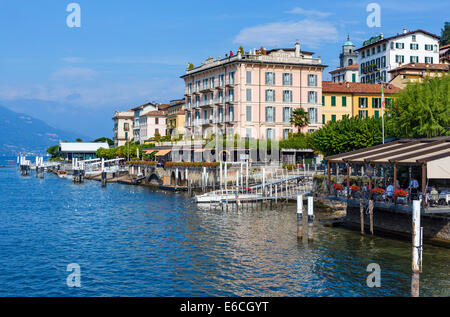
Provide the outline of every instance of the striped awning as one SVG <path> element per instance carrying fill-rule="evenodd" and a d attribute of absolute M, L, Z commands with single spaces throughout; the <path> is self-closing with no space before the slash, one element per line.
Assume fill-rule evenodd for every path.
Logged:
<path fill-rule="evenodd" d="M 382 164 L 419 165 L 445 158 L 450 157 L 450 137 L 438 137 L 427 139 L 407 139 L 379 145 L 354 151 L 326 157 L 325 160 L 331 163 L 348 163 L 371 164 Z"/>
<path fill-rule="evenodd" d="M 167 150 L 163 150 L 157 151 L 159 152 L 154 155 L 156 156 L 164 156 L 170 153 L 172 150 L 168 149 Z"/>

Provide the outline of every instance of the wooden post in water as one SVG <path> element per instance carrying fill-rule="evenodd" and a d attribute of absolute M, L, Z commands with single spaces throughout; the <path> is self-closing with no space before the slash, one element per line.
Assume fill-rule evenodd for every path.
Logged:
<path fill-rule="evenodd" d="M 313 240 L 313 227 L 314 219 L 313 202 L 314 198 L 311 196 L 309 196 L 308 199 L 308 238 L 309 240 Z"/>
<path fill-rule="evenodd" d="M 412 297 L 418 297 L 420 293 L 419 288 L 419 275 L 421 271 L 422 253 L 422 245 L 421 222 L 421 205 L 419 200 L 413 201 L 412 222 L 412 276 L 411 293 Z"/>
<path fill-rule="evenodd" d="M 103 171 L 102 170 L 101 177 L 101 183 L 102 187 L 106 187 L 107 181 L 107 173 Z"/>
<path fill-rule="evenodd" d="M 364 225 L 364 208 L 363 201 L 361 198 L 360 203 L 360 219 L 361 231 L 361 235 L 364 235 L 365 234 Z"/>
<path fill-rule="evenodd" d="M 302 195 L 298 195 L 297 198 L 297 237 L 298 239 L 302 239 L 303 235 L 303 197 Z"/>
<path fill-rule="evenodd" d="M 369 217 L 370 227 L 370 231 L 371 235 L 374 235 L 373 220 L 373 214 L 374 204 L 373 200 L 369 200 Z"/>

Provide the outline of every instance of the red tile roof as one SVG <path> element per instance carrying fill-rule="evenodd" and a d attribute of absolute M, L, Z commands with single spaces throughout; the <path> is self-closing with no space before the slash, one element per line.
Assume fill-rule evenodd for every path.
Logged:
<path fill-rule="evenodd" d="M 418 63 L 410 63 L 403 65 L 391 70 L 389 70 L 390 73 L 408 69 L 409 70 L 423 70 L 444 71 L 450 71 L 450 66 L 445 64 L 438 64 Z"/>
<path fill-rule="evenodd" d="M 153 110 L 155 111 L 151 111 L 141 115 L 142 116 L 151 116 L 162 117 L 167 116 L 167 111 L 163 110 Z"/>
<path fill-rule="evenodd" d="M 358 64 L 354 64 L 349 66 L 343 67 L 339 67 L 335 70 L 328 72 L 331 74 L 332 74 L 345 70 L 358 70 L 359 66 Z"/>
<path fill-rule="evenodd" d="M 326 81 L 322 81 L 322 91 L 325 93 L 331 93 L 335 92 L 344 93 L 358 93 L 377 94 L 381 94 L 381 84 L 354 83 L 352 82 L 341 83 L 337 83 Z M 385 94 L 393 94 L 397 93 L 401 90 L 389 84 L 386 84 L 383 90 Z"/>

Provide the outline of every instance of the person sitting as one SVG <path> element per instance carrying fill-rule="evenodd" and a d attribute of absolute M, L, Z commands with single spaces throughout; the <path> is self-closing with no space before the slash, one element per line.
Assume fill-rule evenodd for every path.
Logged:
<path fill-rule="evenodd" d="M 438 205 L 439 199 L 439 192 L 433 187 L 430 193 L 430 206 L 434 206 Z"/>

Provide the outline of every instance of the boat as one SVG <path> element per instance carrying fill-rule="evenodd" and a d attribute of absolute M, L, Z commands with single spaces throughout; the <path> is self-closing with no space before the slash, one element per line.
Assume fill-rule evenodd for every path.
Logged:
<path fill-rule="evenodd" d="M 58 171 L 57 174 L 58 177 L 61 178 L 67 178 L 68 173 L 65 171 Z"/>

